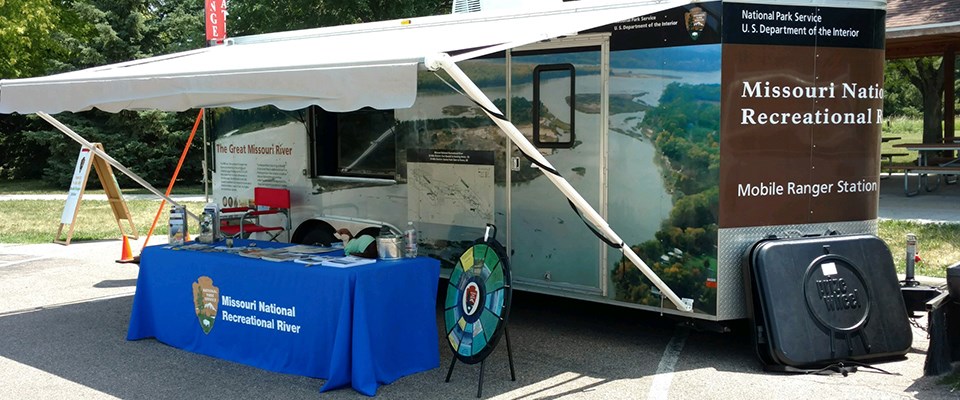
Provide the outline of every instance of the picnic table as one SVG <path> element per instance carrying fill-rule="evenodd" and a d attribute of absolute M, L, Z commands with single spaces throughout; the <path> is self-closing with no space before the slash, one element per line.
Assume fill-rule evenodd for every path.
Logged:
<path fill-rule="evenodd" d="M 900 151 L 894 152 L 890 152 L 885 152 L 881 153 L 881 164 L 886 166 L 887 172 L 887 176 L 881 176 L 880 180 L 881 179 L 885 179 L 890 177 L 895 166 L 892 159 L 895 157 L 906 156 L 910 154 L 905 152 Z M 897 141 L 903 138 L 899 136 L 881 136 L 881 142 L 884 143 L 892 141 Z"/>
<path fill-rule="evenodd" d="M 902 143 L 893 145 L 893 147 L 917 152 L 918 156 L 916 165 L 904 166 L 904 190 L 907 197 L 919 194 L 921 186 L 928 192 L 934 191 L 939 187 L 942 175 L 947 184 L 957 183 L 957 174 L 960 174 L 960 157 L 951 157 L 945 160 L 938 160 L 933 157 L 934 153 L 946 151 L 955 152 L 960 150 L 960 142 L 952 141 L 945 141 L 941 143 Z M 911 173 L 916 173 L 918 177 L 916 190 L 910 190 L 909 177 Z M 936 184 L 931 185 L 926 178 L 931 174 L 937 174 Z"/>

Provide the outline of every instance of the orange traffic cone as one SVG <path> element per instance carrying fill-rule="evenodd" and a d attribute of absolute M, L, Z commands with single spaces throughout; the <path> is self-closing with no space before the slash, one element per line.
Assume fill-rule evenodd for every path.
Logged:
<path fill-rule="evenodd" d="M 131 249 L 129 243 L 127 235 L 122 235 L 122 249 L 121 258 L 115 262 L 119 263 L 138 263 L 139 261 L 137 258 L 133 257 Z"/>

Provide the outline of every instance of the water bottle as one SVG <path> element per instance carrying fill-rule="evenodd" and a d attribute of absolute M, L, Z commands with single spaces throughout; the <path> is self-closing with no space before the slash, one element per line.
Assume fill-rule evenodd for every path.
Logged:
<path fill-rule="evenodd" d="M 417 256 L 417 234 L 416 230 L 412 221 L 409 221 L 407 229 L 404 232 L 404 257 L 408 258 L 412 258 Z"/>

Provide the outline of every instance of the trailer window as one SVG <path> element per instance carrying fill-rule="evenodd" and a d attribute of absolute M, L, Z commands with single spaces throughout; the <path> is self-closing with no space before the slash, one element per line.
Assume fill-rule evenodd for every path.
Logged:
<path fill-rule="evenodd" d="M 535 146 L 547 148 L 569 148 L 573 146 L 575 138 L 574 126 L 576 93 L 575 92 L 575 67 L 571 64 L 566 63 L 562 64 L 550 64 L 538 65 L 534 70 L 533 97 L 533 138 Z M 553 85 L 561 85 L 564 93 L 570 93 L 565 99 L 566 107 L 558 107 L 548 108 L 541 99 L 541 87 L 548 84 Z"/>
<path fill-rule="evenodd" d="M 396 170 L 396 135 L 397 123 L 392 110 L 379 110 L 367 109 L 344 113 L 332 113 L 317 109 L 315 131 L 315 162 L 317 175 L 395 178 Z"/>

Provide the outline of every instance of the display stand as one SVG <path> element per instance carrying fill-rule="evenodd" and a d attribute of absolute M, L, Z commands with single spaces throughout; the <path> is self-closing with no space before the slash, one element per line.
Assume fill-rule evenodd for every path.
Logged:
<path fill-rule="evenodd" d="M 508 258 L 502 245 L 495 240 L 496 228 L 489 223 L 484 238 L 478 240 L 462 254 L 450 277 L 446 296 L 444 317 L 446 336 L 454 356 L 448 370 L 445 382 L 449 382 L 457 360 L 467 364 L 481 363 L 477 394 L 478 398 L 482 396 L 482 391 L 485 359 L 494 349 L 501 335 L 505 338 L 512 382 L 516 379 L 507 325 L 511 299 L 511 278 Z"/>
<path fill-rule="evenodd" d="M 61 218 L 61 222 L 54 243 L 69 245 L 75 228 L 77 213 L 89 177 L 91 164 L 93 166 L 101 183 L 122 236 L 138 239 L 138 235 L 129 210 L 122 195 L 111 166 L 103 159 L 95 155 L 90 149 L 83 147 L 79 153 L 73 177 Z M 125 232 L 124 225 L 120 220 L 126 220 L 130 230 Z M 103 151 L 103 146 L 99 143 L 92 143 L 96 148 Z M 65 225 L 69 225 L 65 237 L 61 239 Z"/>

